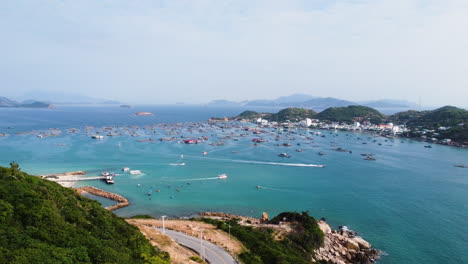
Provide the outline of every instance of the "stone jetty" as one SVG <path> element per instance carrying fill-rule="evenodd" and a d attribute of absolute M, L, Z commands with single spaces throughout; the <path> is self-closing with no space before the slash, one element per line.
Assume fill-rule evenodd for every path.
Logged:
<path fill-rule="evenodd" d="M 105 198 L 113 200 L 119 202 L 118 204 L 111 206 L 106 207 L 104 208 L 110 211 L 111 211 L 128 206 L 130 205 L 129 201 L 125 198 L 122 196 L 93 187 L 89 186 L 85 186 L 85 187 L 76 188 L 75 190 L 80 194 L 84 193 L 88 193 Z"/>

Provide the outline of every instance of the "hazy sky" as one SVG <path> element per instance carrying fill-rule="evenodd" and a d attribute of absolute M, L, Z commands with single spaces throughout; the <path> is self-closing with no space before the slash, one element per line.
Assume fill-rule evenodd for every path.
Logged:
<path fill-rule="evenodd" d="M 448 104 L 468 106 L 468 0 L 249 0 L 78 0 L 1 0 L 0 7 L 0 95 L 18 96 L 32 90 L 57 91 L 63 90 L 98 97 L 107 97 L 133 103 L 207 102 L 213 99 L 226 99 L 237 100 L 270 98 L 297 93 L 337 97 L 350 100 L 363 100 L 381 98 L 405 99 L 417 102 L 420 95 L 423 104 L 439 105 Z"/>

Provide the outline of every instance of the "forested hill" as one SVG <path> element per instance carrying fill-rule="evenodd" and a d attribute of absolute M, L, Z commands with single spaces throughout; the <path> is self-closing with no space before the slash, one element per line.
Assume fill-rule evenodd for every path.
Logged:
<path fill-rule="evenodd" d="M 65 188 L 55 183 L 21 172 L 16 164 L 12 163 L 10 168 L 0 167 L 0 263 L 74 263 L 120 263 L 125 264 L 132 263 L 169 264 L 168 254 L 154 248 L 136 228 L 102 207 L 98 202 L 80 196 L 72 189 Z"/>
<path fill-rule="evenodd" d="M 365 120 L 369 120 L 372 124 L 377 124 L 381 123 L 385 116 L 381 113 L 375 109 L 368 107 L 364 106 L 352 105 L 354 106 L 342 107 L 334 107 L 328 108 L 321 112 L 317 114 L 316 118 L 323 121 L 342 122 L 352 122 L 358 117 L 362 118 Z"/>

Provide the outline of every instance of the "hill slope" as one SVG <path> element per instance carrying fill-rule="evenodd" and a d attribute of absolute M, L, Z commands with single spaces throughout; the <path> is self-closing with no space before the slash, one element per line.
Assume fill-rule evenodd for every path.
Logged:
<path fill-rule="evenodd" d="M 347 107 L 336 107 L 328 108 L 318 114 L 317 114 L 316 118 L 324 121 L 341 122 L 352 122 L 358 117 L 364 120 L 368 120 L 374 124 L 379 124 L 385 116 L 381 113 L 375 109 L 369 107 L 363 106 L 349 106 Z"/>
<path fill-rule="evenodd" d="M 0 167 L 0 263 L 136 263 L 170 263 L 167 253 L 155 250 L 136 228 L 128 224 L 122 219 L 104 209 L 98 202 L 80 196 L 72 189 L 64 188 L 57 184 L 19 171 L 18 167 L 13 162 L 11 168 Z"/>
<path fill-rule="evenodd" d="M 301 108 L 285 108 L 287 109 L 280 110 L 278 113 L 265 116 L 265 119 L 272 121 L 283 122 L 288 121 L 295 122 L 303 120 L 306 118 L 313 118 L 318 114 L 314 111 L 309 109 Z"/>
<path fill-rule="evenodd" d="M 428 128 L 436 128 L 440 126 L 455 126 L 459 124 L 468 122 L 468 111 L 463 109 L 451 106 L 446 106 L 430 111 L 422 112 L 422 115 L 418 116 L 418 117 L 408 121 L 407 124 L 409 127 L 422 126 Z"/>

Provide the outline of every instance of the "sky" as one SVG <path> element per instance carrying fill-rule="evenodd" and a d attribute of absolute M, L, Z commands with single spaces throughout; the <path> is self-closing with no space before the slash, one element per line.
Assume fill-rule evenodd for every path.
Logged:
<path fill-rule="evenodd" d="M 202 103 L 217 99 L 235 100 L 270 99 L 285 95 L 299 93 L 357 101 L 387 98 L 402 99 L 429 105 L 447 105 L 467 106 L 468 90 L 468 0 L 235 0 L 1 0 L 0 8 L 0 96 L 19 97 L 32 91 L 67 92 L 119 100 L 131 103 Z"/>

